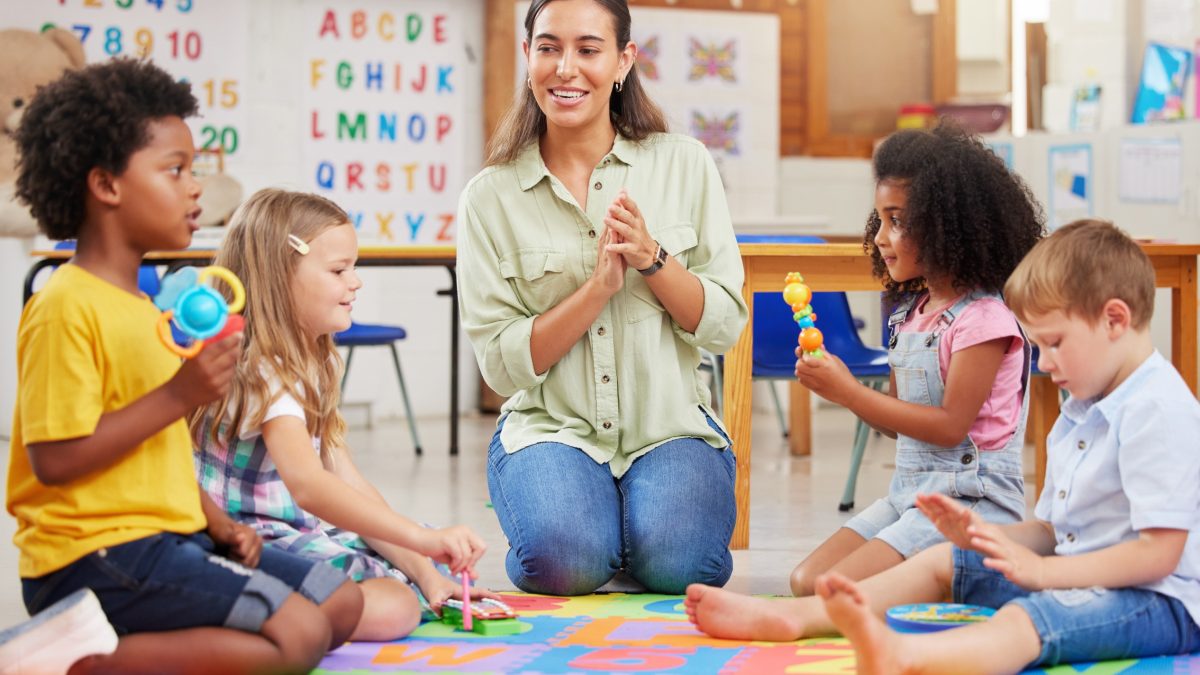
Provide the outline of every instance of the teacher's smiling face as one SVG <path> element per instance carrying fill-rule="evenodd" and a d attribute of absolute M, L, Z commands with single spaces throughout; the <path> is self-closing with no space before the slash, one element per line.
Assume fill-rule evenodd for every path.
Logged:
<path fill-rule="evenodd" d="M 548 126 L 584 130 L 609 124 L 609 103 L 616 83 L 623 82 L 636 58 L 636 48 L 633 43 L 617 45 L 614 17 L 601 5 L 593 0 L 556 0 L 547 4 L 536 17 L 529 40 L 522 44 L 527 58 L 530 86 L 539 107 L 546 116 Z"/>

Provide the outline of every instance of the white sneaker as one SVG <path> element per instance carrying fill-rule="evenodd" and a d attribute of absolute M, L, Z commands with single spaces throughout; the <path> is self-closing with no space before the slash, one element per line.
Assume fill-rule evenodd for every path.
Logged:
<path fill-rule="evenodd" d="M 89 655 L 112 653 L 117 648 L 118 637 L 106 617 L 95 594 L 90 589 L 84 588 L 62 599 L 23 623 L 0 632 L 0 675 L 62 675 L 77 661 Z"/>

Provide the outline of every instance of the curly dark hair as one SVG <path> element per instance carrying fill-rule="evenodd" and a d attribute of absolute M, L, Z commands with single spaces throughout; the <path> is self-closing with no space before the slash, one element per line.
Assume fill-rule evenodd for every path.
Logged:
<path fill-rule="evenodd" d="M 132 154 L 149 143 L 149 122 L 166 117 L 187 117 L 197 113 L 198 106 L 189 83 L 180 81 L 148 61 L 120 58 L 65 73 L 60 79 L 39 89 L 26 110 L 15 136 L 19 156 L 16 195 L 29 206 L 42 231 L 53 240 L 75 238 L 84 222 L 88 172 L 97 167 L 118 175 L 124 172 Z"/>
<path fill-rule="evenodd" d="M 895 181 L 904 185 L 907 191 L 904 232 L 919 253 L 919 263 L 949 277 L 960 291 L 978 289 L 999 293 L 1015 267 L 1045 233 L 1043 211 L 1025 183 L 1005 166 L 1002 160 L 976 136 L 945 120 L 932 130 L 901 130 L 888 137 L 877 149 L 873 162 L 876 184 Z M 884 280 L 887 300 L 894 303 L 925 288 L 924 277 L 901 282 L 892 279 L 873 240 L 881 226 L 879 214 L 873 210 L 867 221 L 862 247 L 872 258 L 874 275 Z"/>

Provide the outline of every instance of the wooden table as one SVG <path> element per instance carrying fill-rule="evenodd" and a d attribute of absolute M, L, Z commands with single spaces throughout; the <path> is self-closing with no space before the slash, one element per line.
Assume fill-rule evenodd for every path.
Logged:
<path fill-rule="evenodd" d="M 438 295 L 449 297 L 451 302 L 450 427 L 450 455 L 457 455 L 459 450 L 458 435 L 459 404 L 458 397 L 459 325 L 456 267 L 456 247 L 451 245 L 439 246 L 372 246 L 360 248 L 357 266 L 362 267 L 428 266 L 440 266 L 446 269 L 450 278 L 450 288 L 438 290 Z M 171 268 L 186 265 L 205 265 L 210 263 L 216 251 L 212 249 L 196 249 L 180 251 L 148 253 L 145 257 L 146 262 Z M 35 278 L 41 269 L 60 264 L 74 254 L 71 250 L 34 250 L 31 255 L 36 259 L 26 276 L 23 292 L 23 300 L 28 301 L 32 294 Z"/>
<path fill-rule="evenodd" d="M 740 338 L 725 358 L 724 391 L 724 420 L 730 433 L 737 456 L 736 486 L 737 517 L 731 543 L 733 549 L 746 549 L 749 543 L 752 382 L 751 373 L 753 342 L 753 293 L 782 291 L 787 272 L 798 271 L 804 275 L 806 283 L 815 291 L 881 291 L 880 282 L 872 276 L 870 258 L 863 252 L 861 244 L 832 243 L 828 244 L 741 244 L 740 249 L 745 272 L 745 282 L 742 292 L 751 316 Z M 1156 286 L 1172 289 L 1172 360 L 1193 392 L 1197 392 L 1197 257 L 1200 253 L 1200 244 L 1142 244 L 1156 271 Z M 1034 378 L 1036 386 L 1031 387 L 1029 422 L 1036 440 L 1036 490 L 1039 491 L 1045 468 L 1045 437 L 1057 416 L 1059 402 L 1057 389 L 1041 378 Z M 807 405 L 793 412 L 791 434 L 811 434 Z"/>

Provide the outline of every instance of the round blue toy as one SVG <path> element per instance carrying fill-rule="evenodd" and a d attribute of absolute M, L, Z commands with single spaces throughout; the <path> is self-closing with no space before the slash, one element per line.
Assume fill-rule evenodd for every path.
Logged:
<path fill-rule="evenodd" d="M 897 632 L 908 633 L 923 633 L 940 631 L 964 625 L 986 621 L 995 613 L 994 609 L 975 605 L 952 603 L 922 603 L 918 604 L 901 605 L 888 609 L 886 613 L 886 624 Z"/>
<path fill-rule="evenodd" d="M 234 315 L 244 307 L 245 291 L 239 279 L 228 269 L 217 266 L 210 266 L 198 271 L 193 268 L 185 268 L 164 278 L 161 292 L 154 298 L 155 305 L 165 311 L 160 317 L 158 328 L 159 336 L 164 345 L 184 358 L 190 358 L 199 353 L 207 339 L 229 332 L 226 328 L 241 329 L 242 321 L 233 321 Z M 229 285 L 234 295 L 233 302 L 227 304 L 224 297 L 214 289 L 203 284 L 210 276 L 220 279 Z M 186 348 L 175 344 L 170 331 L 171 324 L 194 341 Z"/>

